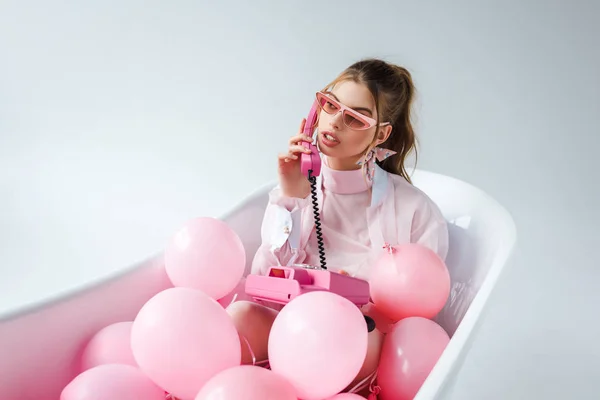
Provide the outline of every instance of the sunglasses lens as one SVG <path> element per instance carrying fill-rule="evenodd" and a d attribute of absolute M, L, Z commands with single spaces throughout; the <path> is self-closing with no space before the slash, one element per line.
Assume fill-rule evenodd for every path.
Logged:
<path fill-rule="evenodd" d="M 338 112 L 340 108 L 337 104 L 326 96 L 318 94 L 318 103 L 321 108 L 327 113 L 330 114 L 334 114 Z"/>
<path fill-rule="evenodd" d="M 345 111 L 344 116 L 344 123 L 349 127 L 353 129 L 364 129 L 368 127 L 367 123 L 354 114 Z"/>

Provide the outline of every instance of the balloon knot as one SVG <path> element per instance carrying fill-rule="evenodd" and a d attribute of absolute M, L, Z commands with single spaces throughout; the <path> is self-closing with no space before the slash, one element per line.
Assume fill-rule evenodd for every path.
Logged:
<path fill-rule="evenodd" d="M 381 391 L 381 388 L 377 385 L 370 387 L 371 394 L 369 396 L 368 400 L 376 400 Z"/>
<path fill-rule="evenodd" d="M 389 243 L 385 243 L 383 247 L 383 248 L 387 250 L 389 254 L 393 254 L 395 251 L 394 247 L 390 244 Z"/>

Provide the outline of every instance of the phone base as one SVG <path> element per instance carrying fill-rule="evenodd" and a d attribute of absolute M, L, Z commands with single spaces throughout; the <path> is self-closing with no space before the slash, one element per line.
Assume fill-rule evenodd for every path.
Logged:
<path fill-rule="evenodd" d="M 266 275 L 248 275 L 245 284 L 245 292 L 257 301 L 261 300 L 281 304 L 286 304 L 300 295 L 316 291 L 328 291 L 339 295 L 349 300 L 359 308 L 368 303 L 370 299 L 370 287 L 367 281 L 319 268 L 315 268 L 308 266 L 276 266 L 270 267 Z"/>

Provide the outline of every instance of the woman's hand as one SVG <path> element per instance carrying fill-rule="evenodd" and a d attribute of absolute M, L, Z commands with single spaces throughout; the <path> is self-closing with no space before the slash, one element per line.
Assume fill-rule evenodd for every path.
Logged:
<path fill-rule="evenodd" d="M 288 197 L 305 198 L 310 194 L 310 184 L 308 180 L 302 173 L 300 167 L 300 153 L 310 154 L 312 152 L 307 148 L 301 145 L 301 141 L 312 142 L 312 139 L 306 135 L 302 133 L 306 120 L 304 118 L 301 123 L 298 134 L 290 138 L 288 152 L 279 154 L 278 159 L 278 166 L 279 180 L 283 195 Z"/>

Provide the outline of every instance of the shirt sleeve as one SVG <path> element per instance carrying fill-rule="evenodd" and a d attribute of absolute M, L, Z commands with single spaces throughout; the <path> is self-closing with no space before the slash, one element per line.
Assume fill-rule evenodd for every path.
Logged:
<path fill-rule="evenodd" d="M 423 245 L 434 251 L 445 261 L 448 252 L 449 244 L 449 236 L 447 222 L 436 204 L 427 197 L 414 213 L 411 234 L 411 242 Z"/>
<path fill-rule="evenodd" d="M 279 186 L 276 186 L 269 194 L 269 200 L 265 212 L 261 228 L 261 243 L 253 259 L 251 271 L 252 274 L 266 274 L 269 267 L 279 265 L 287 265 L 290 261 L 300 263 L 305 259 L 305 252 L 301 249 L 296 249 L 292 248 L 291 242 L 299 242 L 292 239 L 300 236 L 302 211 L 310 204 L 310 197 L 304 198 L 295 198 L 287 197 L 283 195 Z"/>

